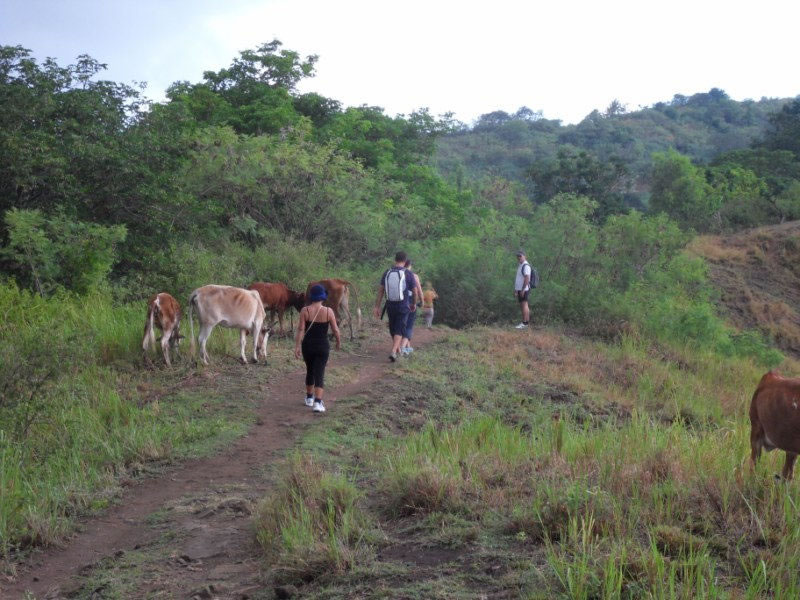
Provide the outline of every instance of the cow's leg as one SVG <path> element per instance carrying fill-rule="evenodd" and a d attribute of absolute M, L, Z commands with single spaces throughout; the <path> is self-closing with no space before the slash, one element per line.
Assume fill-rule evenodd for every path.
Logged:
<path fill-rule="evenodd" d="M 354 340 L 354 335 L 352 321 L 352 316 L 350 312 L 348 307 L 344 306 L 343 309 L 345 312 L 347 317 L 348 325 L 350 333 L 350 341 Z"/>
<path fill-rule="evenodd" d="M 211 326 L 203 324 L 200 329 L 198 336 L 198 340 L 200 348 L 200 355 L 202 360 L 205 365 L 209 364 L 208 358 L 209 360 L 208 354 L 206 348 L 206 343 L 214 326 L 212 324 Z"/>
<path fill-rule="evenodd" d="M 284 315 L 284 310 L 279 308 L 278 313 L 279 331 L 279 335 L 281 338 L 284 334 L 284 325 L 283 321 Z M 270 323 L 274 323 L 275 321 L 273 316 L 271 315 L 270 319 Z"/>
<path fill-rule="evenodd" d="M 751 468 L 754 470 L 762 452 L 764 433 L 763 428 L 758 420 L 751 418 L 751 433 L 750 437 L 751 449 Z"/>
<path fill-rule="evenodd" d="M 162 333 L 161 344 L 162 352 L 167 366 L 171 368 L 171 364 L 169 354 L 169 346 L 171 345 L 171 341 L 173 332 L 171 331 L 163 331 Z"/>
<path fill-rule="evenodd" d="M 247 364 L 247 360 L 245 352 L 247 331 L 248 330 L 242 329 L 240 331 L 240 357 L 243 364 Z M 254 344 L 258 344 L 258 338 L 259 332 L 253 329 L 254 340 Z"/>
<path fill-rule="evenodd" d="M 170 338 L 170 345 L 176 356 L 180 355 L 179 351 L 179 347 L 181 336 L 179 330 L 179 321 L 173 329 Z"/>
<path fill-rule="evenodd" d="M 264 359 L 266 365 L 267 359 L 267 350 L 268 342 L 270 335 L 270 329 L 263 334 L 263 341 L 261 347 L 261 351 Z"/>
<path fill-rule="evenodd" d="M 785 462 L 782 471 L 782 478 L 787 481 L 791 480 L 793 475 L 793 467 L 796 459 L 798 455 L 797 453 L 787 451 L 786 453 Z"/>
<path fill-rule="evenodd" d="M 253 323 L 252 332 L 254 342 L 253 351 L 253 362 L 258 364 L 258 358 L 259 342 L 263 320 L 255 319 Z M 244 360 L 244 348 L 245 350 L 244 341 L 244 334 L 242 334 L 242 356 Z"/>

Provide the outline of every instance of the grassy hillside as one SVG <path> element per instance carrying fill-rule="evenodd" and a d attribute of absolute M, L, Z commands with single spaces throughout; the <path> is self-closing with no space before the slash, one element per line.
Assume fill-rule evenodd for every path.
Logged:
<path fill-rule="evenodd" d="M 741 329 L 759 329 L 771 337 L 780 348 L 800 356 L 800 222 L 794 221 L 780 225 L 762 227 L 727 236 L 702 236 L 694 239 L 689 250 L 707 260 L 711 280 L 720 291 L 721 306 L 727 319 Z"/>
<path fill-rule="evenodd" d="M 519 332 L 489 327 L 450 333 L 396 368 L 395 377 L 385 377 L 378 392 L 383 402 L 360 396 L 347 401 L 348 408 L 313 428 L 301 443 L 300 453 L 287 464 L 283 484 L 262 504 L 256 518 L 274 586 L 305 598 L 623 598 L 796 597 L 800 536 L 795 507 L 800 499 L 797 485 L 778 485 L 771 479 L 783 457 L 768 455 L 754 474 L 747 467 L 749 423 L 745 414 L 749 396 L 763 370 L 747 359 L 726 358 L 629 336 L 616 343 L 604 343 L 554 329 Z M 798 364 L 790 360 L 782 367 L 796 373 Z"/>

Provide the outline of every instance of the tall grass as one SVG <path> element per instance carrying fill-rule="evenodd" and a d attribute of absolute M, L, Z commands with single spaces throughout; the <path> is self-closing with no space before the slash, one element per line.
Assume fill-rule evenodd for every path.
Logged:
<path fill-rule="evenodd" d="M 358 505 L 361 494 L 353 483 L 340 474 L 326 472 L 310 458 L 295 455 L 291 460 L 279 487 L 260 504 L 255 518 L 257 537 L 271 562 L 273 578 L 281 583 L 305 581 L 343 573 L 358 563 L 366 562 L 372 553 L 367 542 L 370 535 L 368 518 Z"/>
<path fill-rule="evenodd" d="M 0 399 L 0 557 L 26 546 L 53 543 L 69 530 L 72 516 L 82 511 L 105 506 L 117 491 L 117 481 L 122 474 L 137 470 L 142 463 L 171 456 L 177 448 L 230 431 L 237 426 L 213 415 L 201 416 L 185 403 L 176 403 L 164 412 L 158 402 L 140 404 L 135 390 L 141 354 L 141 336 L 145 312 L 144 302 L 114 307 L 109 297 L 99 294 L 79 298 L 65 294 L 45 299 L 8 284 L 0 286 Z M 234 348 L 229 336 L 218 335 L 217 351 Z"/>
<path fill-rule="evenodd" d="M 415 365 L 410 374 L 431 385 L 450 364 L 470 364 L 469 375 L 457 393 L 475 400 L 464 405 L 464 421 L 454 424 L 431 422 L 421 430 L 389 443 L 378 474 L 386 515 L 454 514 L 533 547 L 544 545 L 549 572 L 532 576 L 548 589 L 546 597 L 595 598 L 671 598 L 728 597 L 730 590 L 747 590 L 748 597 L 772 594 L 781 598 L 796 597 L 799 583 L 795 575 L 800 561 L 800 524 L 797 512 L 800 495 L 796 486 L 775 485 L 771 477 L 782 457 L 768 456 L 753 474 L 749 468 L 747 401 L 764 368 L 752 359 L 724 356 L 712 349 L 660 344 L 632 335 L 612 345 L 544 331 L 528 335 L 477 328 L 466 334 L 454 334 L 439 360 Z M 590 420 L 571 418 L 570 406 L 547 402 L 550 386 L 568 391 L 601 417 Z M 623 405 L 630 411 L 627 419 L 613 418 L 609 405 Z M 521 404 L 520 390 L 534 395 Z M 788 361 L 784 366 L 792 371 L 797 365 Z"/>

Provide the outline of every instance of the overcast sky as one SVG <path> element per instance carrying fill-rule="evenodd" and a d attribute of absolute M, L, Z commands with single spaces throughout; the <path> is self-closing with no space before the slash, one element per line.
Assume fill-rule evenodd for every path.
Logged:
<path fill-rule="evenodd" d="M 341 101 L 345 106 L 365 104 L 383 106 L 390 115 L 428 106 L 435 115 L 450 111 L 467 123 L 484 113 L 499 110 L 512 112 L 523 105 L 570 124 L 618 99 L 632 110 L 681 94 L 688 95 L 718 86 L 736 100 L 800 95 L 797 25 L 800 21 L 800 3 L 796 0 L 691 0 L 652 1 L 646 0 L 455 1 L 257 0 L 0 0 L 0 44 L 25 46 L 39 57 L 51 56 L 66 65 L 84 52 L 109 65 L 105 77 L 122 82 L 147 81 L 147 95 L 159 101 L 168 85 L 178 80 L 199 81 L 204 70 L 216 70 L 229 65 L 238 52 L 278 38 L 287 49 L 320 56 L 315 77 L 301 84 L 301 91 L 314 91 Z"/>

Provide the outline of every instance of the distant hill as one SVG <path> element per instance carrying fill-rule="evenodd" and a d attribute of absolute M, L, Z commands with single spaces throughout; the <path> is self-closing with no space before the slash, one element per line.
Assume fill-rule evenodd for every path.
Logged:
<path fill-rule="evenodd" d="M 741 329 L 756 328 L 770 336 L 781 349 L 800 357 L 800 220 L 779 225 L 762 227 L 726 236 L 702 236 L 695 239 L 690 246 L 691 251 L 706 259 L 710 267 L 710 278 L 721 292 L 722 309 L 730 322 Z"/>
<path fill-rule="evenodd" d="M 604 112 L 594 111 L 576 125 L 562 125 L 560 121 L 544 119 L 540 114 L 524 107 L 513 114 L 497 111 L 482 116 L 473 127 L 442 137 L 438 142 L 435 165 L 448 178 L 455 179 L 497 175 L 524 182 L 526 171 L 534 161 L 553 159 L 559 148 L 567 145 L 592 152 L 603 161 L 616 156 L 626 164 L 635 181 L 633 191 L 646 192 L 648 188 L 646 178 L 653 152 L 673 148 L 697 161 L 707 162 L 721 153 L 747 147 L 764 132 L 769 115 L 779 110 L 790 99 L 769 99 L 737 101 L 730 99 L 724 91 L 713 89 L 708 92 L 686 96 L 676 95 L 670 102 L 660 102 L 648 108 L 631 112 L 615 102 Z"/>

